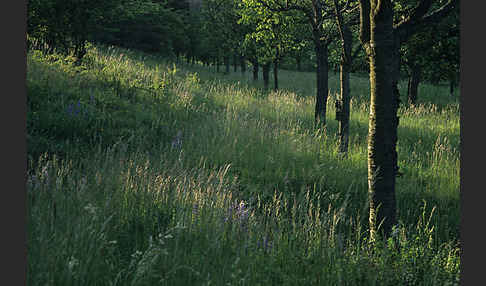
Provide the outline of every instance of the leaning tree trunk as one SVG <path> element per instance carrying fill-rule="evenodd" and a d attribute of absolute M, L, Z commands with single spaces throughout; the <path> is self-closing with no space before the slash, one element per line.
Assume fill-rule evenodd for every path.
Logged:
<path fill-rule="evenodd" d="M 343 50 L 344 54 L 341 55 L 340 72 L 340 89 L 341 93 L 340 97 L 336 102 L 336 118 L 339 123 L 339 129 L 338 133 L 339 137 L 339 153 L 346 156 L 348 151 L 349 131 L 350 105 L 350 79 L 351 59 L 352 37 L 352 33 L 347 25 L 343 25 Z"/>
<path fill-rule="evenodd" d="M 393 32 L 393 12 L 391 0 L 381 0 L 378 7 L 376 1 L 371 0 L 370 8 L 370 40 L 367 50 L 370 62 L 370 87 L 371 93 L 369 123 L 368 150 L 368 181 L 370 208 L 369 222 L 371 241 L 376 240 L 378 230 L 388 237 L 397 221 L 396 216 L 395 182 L 396 166 L 396 129 L 398 122 L 396 114 L 396 94 L 394 88 L 395 78 L 394 73 L 396 64 L 395 53 L 396 43 Z"/>
<path fill-rule="evenodd" d="M 416 64 L 411 67 L 411 72 L 408 84 L 408 98 L 409 104 L 413 104 L 412 105 L 416 104 L 416 103 L 418 96 L 418 89 L 421 79 L 421 69 L 420 65 Z"/>
<path fill-rule="evenodd" d="M 264 89 L 267 90 L 268 90 L 269 84 L 269 78 L 270 66 L 270 62 L 268 62 L 263 65 L 263 73 Z"/>
<path fill-rule="evenodd" d="M 315 120 L 316 126 L 326 126 L 326 112 L 328 93 L 328 44 L 324 43 L 317 39 L 315 46 L 316 55 L 317 59 L 317 68 L 316 72 L 317 88 L 315 110 Z"/>

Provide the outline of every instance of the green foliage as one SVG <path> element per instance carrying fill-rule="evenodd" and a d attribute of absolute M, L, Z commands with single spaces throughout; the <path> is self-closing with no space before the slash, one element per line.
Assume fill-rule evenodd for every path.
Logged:
<path fill-rule="evenodd" d="M 85 56 L 87 40 L 105 44 L 121 46 L 159 54 L 166 56 L 183 54 L 187 52 L 187 45 L 189 40 L 186 29 L 188 19 L 186 6 L 179 7 L 179 3 L 167 3 L 167 1 L 135 0 L 118 0 L 102 1 L 82 0 L 60 1 L 56 0 L 40 1 L 29 1 L 28 10 L 28 44 L 31 49 L 39 49 L 48 53 L 59 52 L 65 54 L 73 54 L 79 61 Z"/>
<path fill-rule="evenodd" d="M 251 27 L 245 37 L 244 46 L 250 48 L 255 45 L 256 53 L 261 63 L 271 62 L 275 59 L 279 60 L 291 52 L 298 53 L 306 46 L 302 37 L 302 32 L 306 30 L 307 26 L 299 23 L 301 20 L 295 12 L 289 12 L 285 13 L 272 11 L 255 1 L 242 1 L 239 7 L 240 23 L 247 25 Z"/>
<path fill-rule="evenodd" d="M 29 48 L 42 50 L 48 53 L 59 52 L 65 55 L 71 54 L 76 57 L 78 63 L 85 55 L 87 41 L 91 39 L 92 33 L 99 28 L 99 24 L 114 8 L 116 4 L 116 0 L 105 1 L 85 0 L 70 0 L 66 1 L 54 0 L 33 0 L 28 2 L 27 33 L 27 40 Z"/>
<path fill-rule="evenodd" d="M 409 74 L 412 66 L 417 65 L 422 68 L 422 75 L 423 79 L 436 84 L 443 81 L 450 81 L 457 83 L 459 79 L 460 65 L 459 37 L 460 35 L 459 29 L 460 23 L 458 5 L 446 18 L 435 24 L 427 27 L 421 27 L 420 31 L 411 37 L 401 48 L 401 57 L 404 64 L 403 67 Z M 414 0 L 406 6 L 403 4 L 395 3 L 399 7 L 396 14 L 403 18 L 407 15 L 406 11 L 411 9 L 412 4 L 416 4 Z M 436 2 L 433 8 L 439 8 L 442 3 Z"/>
<path fill-rule="evenodd" d="M 157 2 L 148 0 L 133 0 L 126 1 L 112 12 L 117 17 L 109 17 L 99 30 L 94 33 L 94 40 L 102 43 L 135 49 L 153 53 L 158 53 L 164 56 L 177 55 L 185 51 L 188 40 L 186 33 L 186 29 L 187 15 L 185 10 L 174 9 L 164 1 Z"/>

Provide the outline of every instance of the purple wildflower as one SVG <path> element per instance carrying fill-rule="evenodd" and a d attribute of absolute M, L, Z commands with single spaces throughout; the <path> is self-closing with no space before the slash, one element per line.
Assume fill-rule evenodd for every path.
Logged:
<path fill-rule="evenodd" d="M 249 209 L 246 206 L 244 202 L 245 201 L 241 201 L 239 205 L 237 206 L 236 215 L 240 225 L 241 229 L 243 232 L 247 232 L 248 228 L 249 213 Z"/>
<path fill-rule="evenodd" d="M 81 110 L 81 106 L 79 100 L 76 105 L 76 108 L 74 110 L 74 116 L 77 116 L 78 112 L 79 114 Z"/>
<path fill-rule="evenodd" d="M 73 104 L 71 104 L 73 103 L 69 104 L 66 110 L 66 111 L 69 116 L 72 116 L 73 114 Z"/>
<path fill-rule="evenodd" d="M 267 235 L 266 235 L 260 240 L 258 240 L 257 245 L 258 249 L 262 249 L 265 253 L 271 250 L 273 246 L 272 242 L 269 239 Z"/>
<path fill-rule="evenodd" d="M 77 104 L 75 105 L 72 103 L 70 103 L 66 109 L 66 113 L 70 116 L 74 116 L 75 117 L 83 111 L 80 101 L 78 100 Z"/>
<path fill-rule="evenodd" d="M 181 148 L 182 144 L 182 131 L 179 130 L 176 136 L 172 141 L 172 148 L 178 149 Z"/>
<path fill-rule="evenodd" d="M 224 222 L 227 222 L 232 220 L 233 212 L 234 207 L 231 204 L 227 209 L 227 210 L 224 217 Z"/>
<path fill-rule="evenodd" d="M 195 218 L 198 217 L 199 213 L 199 207 L 197 203 L 193 205 L 192 213 Z"/>

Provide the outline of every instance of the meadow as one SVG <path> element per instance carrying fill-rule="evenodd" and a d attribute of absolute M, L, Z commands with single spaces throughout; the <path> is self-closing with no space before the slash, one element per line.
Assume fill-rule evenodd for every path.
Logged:
<path fill-rule="evenodd" d="M 314 129 L 315 73 L 280 70 L 278 91 L 264 91 L 262 81 L 252 81 L 251 72 L 216 73 L 214 67 L 176 63 L 155 56 L 119 48 L 91 45 L 81 66 L 74 66 L 72 58 L 31 51 L 27 54 L 27 141 L 28 152 L 27 195 L 27 280 L 29 285 L 458 285 L 460 277 L 460 150 L 459 95 L 451 97 L 446 87 L 421 84 L 417 105 L 409 106 L 404 98 L 399 111 L 398 158 L 402 176 L 397 179 L 398 226 L 391 240 L 369 244 L 366 145 L 368 126 L 369 82 L 367 76 L 351 75 L 351 107 L 349 153 L 345 159 L 338 154 L 337 123 L 334 119 L 334 104 L 340 76 L 331 73 L 326 129 Z M 407 94 L 405 80 L 399 87 L 402 95 Z"/>

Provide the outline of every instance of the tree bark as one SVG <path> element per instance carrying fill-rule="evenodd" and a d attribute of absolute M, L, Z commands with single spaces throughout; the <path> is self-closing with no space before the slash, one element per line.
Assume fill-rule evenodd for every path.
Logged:
<path fill-rule="evenodd" d="M 352 34 L 347 24 L 342 26 L 343 34 L 342 38 L 343 54 L 341 55 L 340 72 L 340 98 L 336 102 L 336 118 L 339 123 L 339 129 L 338 133 L 339 137 L 339 153 L 347 157 L 348 148 L 349 134 L 350 103 L 350 72 L 351 66 Z"/>
<path fill-rule="evenodd" d="M 238 59 L 238 55 L 235 53 L 233 57 L 233 62 L 234 70 L 235 74 L 237 71 Z"/>
<path fill-rule="evenodd" d="M 268 62 L 263 65 L 263 73 L 264 89 L 267 90 L 268 90 L 269 84 L 269 78 L 270 66 L 270 62 Z"/>
<path fill-rule="evenodd" d="M 411 67 L 411 72 L 408 84 L 408 98 L 409 104 L 413 104 L 412 105 L 416 104 L 416 103 L 418 96 L 418 89 L 421 79 L 421 69 L 420 65 L 416 64 Z"/>
<path fill-rule="evenodd" d="M 371 241 L 376 240 L 378 231 L 382 232 L 385 238 L 390 235 L 393 227 L 397 223 L 396 214 L 395 183 L 396 173 L 396 129 L 397 123 L 394 84 L 395 78 L 394 73 L 396 64 L 395 53 L 396 43 L 393 31 L 393 8 L 390 0 L 372 0 L 370 4 L 370 40 L 367 49 L 370 65 L 370 88 L 371 92 L 368 145 L 368 184 L 370 207 L 369 221 Z"/>
<path fill-rule="evenodd" d="M 443 6 L 432 13 L 427 14 L 432 2 L 431 0 L 423 0 L 411 11 L 410 16 L 394 26 L 393 21 L 393 5 L 391 0 L 360 0 L 360 39 L 368 55 L 370 64 L 370 80 L 371 98 L 369 124 L 368 149 L 368 185 L 370 205 L 370 237 L 372 241 L 376 240 L 379 230 L 385 238 L 389 237 L 394 226 L 397 222 L 396 213 L 395 181 L 398 171 L 396 145 L 399 120 L 397 113 L 400 100 L 398 85 L 400 66 L 400 45 L 404 42 L 421 27 L 439 20 L 452 10 L 458 0 L 450 0 Z"/>
<path fill-rule="evenodd" d="M 315 120 L 316 126 L 326 126 L 326 112 L 328 93 L 328 74 L 329 70 L 328 63 L 328 44 L 317 40 L 315 45 L 315 49 L 317 60 L 317 68 L 316 72 L 317 88 L 316 98 L 315 113 Z"/>

